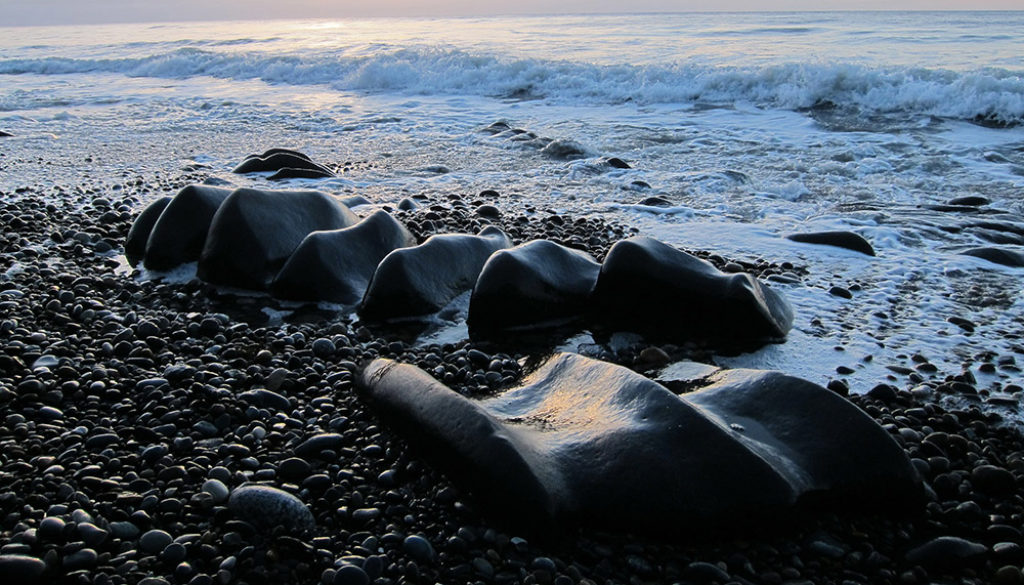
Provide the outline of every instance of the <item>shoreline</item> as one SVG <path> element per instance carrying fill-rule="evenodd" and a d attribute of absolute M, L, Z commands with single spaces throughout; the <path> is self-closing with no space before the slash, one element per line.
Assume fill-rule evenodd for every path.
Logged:
<path fill-rule="evenodd" d="M 477 344 L 415 346 L 342 321 L 317 321 L 260 328 L 226 317 L 224 308 L 238 301 L 198 282 L 173 284 L 118 275 L 116 255 L 138 209 L 137 201 L 96 198 L 83 207 L 71 200 L 47 203 L 42 190 L 27 189 L 15 202 L 4 197 L 0 210 L 7 226 L 2 245 L 0 399 L 6 412 L 2 429 L 0 577 L 16 569 L 10 554 L 40 559 L 48 569 L 39 582 L 178 583 L 236 583 L 339 582 L 373 576 L 378 582 L 611 583 L 657 582 L 824 583 L 1024 582 L 1020 524 L 1024 517 L 1024 442 L 1019 428 L 997 424 L 996 415 L 976 407 L 940 407 L 935 396 L 944 391 L 981 403 L 975 387 L 959 373 L 934 372 L 927 380 L 879 380 L 875 390 L 848 398 L 884 426 L 905 449 L 934 495 L 918 516 L 896 519 L 865 513 L 823 515 L 790 527 L 679 543 L 584 531 L 571 542 L 552 547 L 502 531 L 475 512 L 472 499 L 427 465 L 357 396 L 352 383 L 360 363 L 375 357 L 439 363 L 458 372 L 457 358 Z M 230 489 L 252 479 L 296 494 L 313 512 L 317 528 L 308 537 L 261 533 L 203 487 L 214 478 Z M 474 218 L 442 200 L 403 217 L 419 238 L 434 231 L 473 231 Z M 591 224 L 541 224 L 524 219 L 508 234 L 519 243 L 537 234 L 568 239 L 596 231 Z M 283 464 L 303 440 L 326 431 L 345 437 L 332 459 L 298 457 L 307 464 Z M 289 413 L 274 413 L 246 402 L 239 393 L 262 387 L 289 397 Z M 964 539 L 938 552 L 907 555 L 941 537 Z M 141 540 L 155 530 L 172 538 L 159 549 Z M 428 540 L 433 555 L 406 543 L 409 535 Z M 599 238 L 585 244 L 599 252 L 610 244 Z M 509 353 L 495 357 L 515 363 L 528 355 Z"/>

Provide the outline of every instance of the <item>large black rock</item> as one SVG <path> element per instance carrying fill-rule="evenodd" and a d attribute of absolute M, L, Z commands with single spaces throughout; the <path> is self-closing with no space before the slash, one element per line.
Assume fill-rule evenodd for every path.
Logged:
<path fill-rule="evenodd" d="M 291 254 L 306 236 L 313 231 L 341 229 L 357 223 L 358 219 L 349 209 L 330 196 L 316 191 L 266 191 L 251 189 L 236 189 L 223 203 L 214 216 L 199 260 L 197 276 L 201 279 L 214 284 L 257 290 L 264 290 Z"/>
<path fill-rule="evenodd" d="M 677 535 L 710 527 L 787 517 L 807 503 L 820 507 L 904 506 L 920 502 L 921 484 L 907 456 L 885 430 L 849 402 L 820 386 L 775 372 L 727 370 L 693 382 L 699 389 L 682 397 L 628 369 L 574 354 L 557 354 L 526 379 L 522 386 L 485 400 L 472 400 L 452 391 L 416 367 L 382 359 L 372 362 L 362 375 L 360 384 L 397 429 L 428 450 L 428 455 L 478 498 L 488 512 L 525 530 L 543 532 L 557 526 L 581 525 Z"/>
<path fill-rule="evenodd" d="M 365 320 L 376 321 L 423 316 L 440 310 L 460 294 L 472 289 L 486 260 L 496 251 L 511 246 L 510 239 L 499 229 L 489 225 L 477 235 L 455 234 L 434 235 L 418 246 L 396 250 L 387 255 L 378 267 L 358 308 L 359 316 Z"/>
<path fill-rule="evenodd" d="M 182 264 L 198 260 L 205 244 L 209 227 L 216 212 L 231 193 L 231 189 L 201 185 L 190 185 L 180 190 L 166 206 L 153 226 L 146 245 L 144 257 L 144 266 L 151 270 L 168 270 Z"/>
<path fill-rule="evenodd" d="M 369 282 L 382 259 L 393 250 L 416 245 L 415 237 L 398 221 L 385 211 L 377 211 L 356 225 L 345 229 L 313 232 L 306 236 L 283 266 L 271 285 L 271 293 L 278 298 L 306 301 L 327 301 L 344 304 L 357 304 L 364 295 Z"/>
<path fill-rule="evenodd" d="M 614 243 L 605 259 L 592 297 L 591 316 L 594 322 L 659 338 L 677 341 L 709 341 L 725 349 L 747 349 L 764 343 L 784 340 L 792 324 L 792 309 L 782 296 L 749 274 L 725 274 L 707 262 L 651 238 L 634 237 Z"/>
<path fill-rule="evenodd" d="M 124 249 L 126 258 L 130 266 L 136 266 L 144 257 L 148 241 L 154 226 L 161 215 L 172 199 L 169 195 L 158 199 L 145 208 L 133 223 L 126 238 Z"/>
<path fill-rule="evenodd" d="M 864 238 L 858 234 L 846 231 L 826 231 L 822 232 L 801 233 L 788 235 L 786 238 L 792 241 L 822 245 L 826 245 L 843 248 L 855 251 L 871 256 L 876 256 L 875 251 L 869 242 Z"/>
<path fill-rule="evenodd" d="M 472 292 L 467 320 L 471 332 L 475 334 L 497 333 L 503 330 L 531 328 L 563 324 L 583 314 L 600 272 L 600 264 L 584 252 L 568 248 L 547 240 L 535 240 L 510 249 L 497 251 L 486 262 Z"/>

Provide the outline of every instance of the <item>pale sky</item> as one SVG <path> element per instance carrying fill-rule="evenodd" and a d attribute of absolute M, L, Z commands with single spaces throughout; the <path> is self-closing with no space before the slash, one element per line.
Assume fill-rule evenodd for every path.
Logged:
<path fill-rule="evenodd" d="M 1024 7 L 1020 0 L 719 0 L 713 3 L 695 0 L 364 0 L 357 1 L 347 0 L 0 0 L 0 25 L 87 24 L 121 22 L 156 22 L 201 20 L 400 16 L 475 16 L 523 14 L 701 11 L 712 9 L 719 11 L 847 10 L 1018 10 Z"/>

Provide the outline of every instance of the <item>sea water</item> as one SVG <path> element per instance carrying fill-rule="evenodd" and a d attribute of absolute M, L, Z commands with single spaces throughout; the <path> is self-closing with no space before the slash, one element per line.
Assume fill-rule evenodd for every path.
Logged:
<path fill-rule="evenodd" d="M 885 380 L 908 384 L 899 368 L 915 368 L 923 355 L 945 375 L 971 367 L 982 388 L 1021 382 L 1020 371 L 1005 363 L 990 375 L 977 370 L 979 354 L 1024 360 L 1024 272 L 960 254 L 967 249 L 995 244 L 1024 252 L 1024 12 L 825 12 L 817 13 L 741 13 L 237 22 L 0 29 L 0 129 L 15 136 L 0 141 L 0 190 L 12 197 L 19 186 L 99 184 L 98 193 L 136 177 L 148 183 L 196 168 L 237 185 L 283 186 L 229 172 L 247 154 L 278 146 L 299 148 L 321 163 L 347 167 L 337 179 L 292 182 L 345 196 L 359 194 L 381 206 L 418 194 L 438 199 L 494 189 L 505 209 L 525 213 L 599 216 L 686 249 L 705 250 L 733 259 L 790 262 L 807 273 L 800 282 L 771 284 L 793 303 L 797 320 L 787 342 L 740 356 L 715 358 L 721 366 L 775 368 L 820 383 L 843 377 L 857 393 Z M 787 233 L 848 229 L 868 238 L 878 256 L 788 241 Z M 513 136 L 482 131 L 497 120 L 580 150 L 583 158 L 562 160 Z M 991 203 L 972 213 L 934 207 L 963 196 L 982 196 Z M 599 161 L 614 155 L 633 167 L 613 170 Z M 829 294 L 833 285 L 854 290 L 852 300 Z M 667 208 L 640 204 L 653 195 L 669 201 Z M 948 321 L 957 317 L 972 321 L 973 333 Z M 447 339 L 464 333 L 456 322 Z"/>

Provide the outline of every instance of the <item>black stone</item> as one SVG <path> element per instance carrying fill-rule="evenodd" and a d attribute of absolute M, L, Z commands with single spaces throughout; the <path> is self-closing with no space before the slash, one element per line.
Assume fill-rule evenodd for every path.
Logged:
<path fill-rule="evenodd" d="M 386 256 L 377 269 L 358 308 L 359 317 L 373 321 L 422 316 L 438 311 L 459 295 L 472 289 L 484 264 L 493 252 L 512 246 L 510 240 L 500 229 L 492 226 L 484 229 L 478 235 L 450 234 L 432 236 L 419 246 L 395 250 Z"/>
<path fill-rule="evenodd" d="M 792 324 L 792 309 L 781 295 L 747 273 L 724 274 L 709 263 L 651 238 L 635 237 L 617 242 L 610 250 L 602 266 L 591 302 L 591 320 L 609 327 L 631 331 L 673 341 L 709 341 L 725 349 L 744 349 L 784 339 Z"/>
<path fill-rule="evenodd" d="M 166 206 L 153 226 L 146 244 L 144 262 L 146 268 L 152 270 L 168 270 L 185 263 L 197 261 L 205 244 L 211 222 L 217 210 L 232 191 L 229 189 L 199 185 L 190 185 L 180 190 Z"/>
<path fill-rule="evenodd" d="M 305 237 L 313 231 L 341 229 L 357 223 L 358 219 L 349 209 L 330 196 L 316 191 L 264 191 L 252 189 L 237 189 L 226 198 L 211 222 L 207 239 L 199 259 L 197 274 L 199 278 L 211 283 L 248 289 L 264 290 L 292 253 Z"/>
<path fill-rule="evenodd" d="M 278 170 L 273 174 L 268 177 L 268 180 L 274 181 L 299 178 L 308 179 L 329 178 L 337 175 L 325 168 L 321 169 L 301 168 L 294 168 L 286 167 Z"/>
<path fill-rule="evenodd" d="M 130 266 L 136 266 L 144 257 L 148 241 L 154 226 L 164 210 L 172 200 L 168 195 L 158 199 L 145 208 L 133 223 L 126 238 L 124 249 L 126 258 Z"/>
<path fill-rule="evenodd" d="M 1011 267 L 1024 267 L 1024 253 L 1006 248 L 988 247 L 980 247 L 964 251 L 962 254 L 983 259 L 993 263 Z"/>
<path fill-rule="evenodd" d="M 820 232 L 793 234 L 786 236 L 787 239 L 798 242 L 833 246 L 847 249 L 855 251 L 871 256 L 876 256 L 875 251 L 869 242 L 864 238 L 858 234 L 852 232 L 842 231 L 827 231 Z"/>
<path fill-rule="evenodd" d="M 306 236 L 288 259 L 271 284 L 271 293 L 278 298 L 307 301 L 326 301 L 344 304 L 356 304 L 361 300 L 375 271 L 383 258 L 396 249 L 416 245 L 415 238 L 403 225 L 386 212 L 378 211 L 355 225 L 345 229 L 313 232 Z"/>
<path fill-rule="evenodd" d="M 260 155 L 250 155 L 231 172 L 238 174 L 244 174 L 258 172 L 279 171 L 283 169 L 292 169 L 316 171 L 325 176 L 335 176 L 334 172 L 324 166 L 314 162 L 307 156 L 301 153 L 285 149 L 271 149 Z"/>
<path fill-rule="evenodd" d="M 474 287 L 469 305 L 468 324 L 473 334 L 560 324 L 579 316 L 585 312 L 586 304 L 595 286 L 601 266 L 588 254 L 545 240 L 535 240 L 513 248 L 496 252 L 487 260 Z"/>
<path fill-rule="evenodd" d="M 360 381 L 382 412 L 478 498 L 492 515 L 523 528 L 543 533 L 557 526 L 584 524 L 657 533 L 683 531 L 790 514 L 798 503 L 846 507 L 918 504 L 922 486 L 905 453 L 879 424 L 844 399 L 815 384 L 774 372 L 728 369 L 691 382 L 700 389 L 681 396 L 625 368 L 572 354 L 558 354 L 526 379 L 522 386 L 480 402 L 459 395 L 414 366 L 378 359 L 366 369 Z"/>

